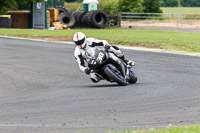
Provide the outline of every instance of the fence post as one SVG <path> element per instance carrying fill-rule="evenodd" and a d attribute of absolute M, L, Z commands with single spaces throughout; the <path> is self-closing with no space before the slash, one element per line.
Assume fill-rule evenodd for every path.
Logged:
<path fill-rule="evenodd" d="M 179 27 L 179 14 L 177 12 L 176 16 L 177 22 L 177 30 Z"/>
<path fill-rule="evenodd" d="M 121 13 L 119 13 L 118 18 L 118 23 L 121 28 Z"/>

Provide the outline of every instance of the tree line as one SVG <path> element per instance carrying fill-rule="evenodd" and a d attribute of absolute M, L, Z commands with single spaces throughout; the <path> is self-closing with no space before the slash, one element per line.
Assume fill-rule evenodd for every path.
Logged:
<path fill-rule="evenodd" d="M 160 7 L 159 0 L 109 0 L 108 2 L 104 0 L 99 0 L 100 2 L 101 7 L 100 9 L 105 11 L 109 13 L 110 14 L 116 14 L 120 12 L 161 12 Z M 45 1 L 43 0 L 0 0 L 0 14 L 7 14 L 5 13 L 9 10 L 29 10 L 30 8 L 31 3 L 34 2 Z M 78 1 L 84 1 L 82 0 L 75 0 Z"/>
<path fill-rule="evenodd" d="M 151 13 L 161 13 L 160 6 L 163 7 L 175 7 L 179 6 L 188 7 L 196 7 L 200 6 L 200 0 L 110 0 L 107 2 L 99 0 L 100 2 L 100 6 L 101 10 L 103 10 L 109 13 L 110 14 L 116 14 L 120 12 L 137 12 L 146 13 L 144 12 Z M 45 0 L 0 0 L 0 14 L 7 14 L 5 13 L 9 10 L 29 10 L 32 2 L 40 2 Z M 81 2 L 83 0 L 65 0 L 68 1 L 77 1 Z"/>
<path fill-rule="evenodd" d="M 30 6 L 32 2 L 40 2 L 44 0 L 0 0 L 0 14 L 7 14 L 5 13 L 9 10 L 25 10 L 30 9 Z"/>
<path fill-rule="evenodd" d="M 200 0 L 160 0 L 160 3 L 161 7 L 180 7 L 178 6 L 187 7 L 200 7 Z"/>

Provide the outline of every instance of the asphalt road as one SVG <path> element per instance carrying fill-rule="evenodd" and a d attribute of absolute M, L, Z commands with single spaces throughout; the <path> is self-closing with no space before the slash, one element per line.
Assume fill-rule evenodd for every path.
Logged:
<path fill-rule="evenodd" d="M 173 54 L 128 50 L 122 49 L 127 58 L 132 59 L 136 62 L 135 71 L 139 79 L 137 84 L 131 85 L 124 87 L 109 83 L 105 81 L 95 84 L 90 81 L 88 76 L 81 72 L 78 67 L 73 55 L 74 46 L 70 44 L 64 44 L 52 42 L 40 42 L 27 40 L 9 39 L 0 37 L 0 133 L 46 133 L 87 132 L 99 132 L 111 130 L 120 130 L 133 129 L 163 128 L 170 126 L 180 126 L 185 125 L 200 124 L 200 57 Z"/>

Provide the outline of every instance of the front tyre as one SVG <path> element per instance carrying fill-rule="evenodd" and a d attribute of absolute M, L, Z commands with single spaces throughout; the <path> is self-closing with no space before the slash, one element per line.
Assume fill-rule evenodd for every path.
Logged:
<path fill-rule="evenodd" d="M 134 72 L 130 71 L 129 72 L 129 76 L 130 78 L 128 82 L 132 84 L 135 84 L 137 81 L 137 77 Z"/>
<path fill-rule="evenodd" d="M 104 70 L 105 74 L 107 77 L 115 82 L 116 82 L 120 85 L 122 86 L 126 86 L 128 84 L 123 76 L 116 71 L 109 67 L 106 67 Z"/>

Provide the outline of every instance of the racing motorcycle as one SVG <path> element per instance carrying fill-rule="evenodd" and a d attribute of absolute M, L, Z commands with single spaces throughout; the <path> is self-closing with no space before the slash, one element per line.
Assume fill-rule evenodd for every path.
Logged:
<path fill-rule="evenodd" d="M 95 73 L 98 78 L 102 80 L 106 80 L 110 82 L 116 82 L 120 85 L 122 86 L 126 86 L 128 84 L 133 84 L 137 82 L 137 77 L 135 73 L 131 70 L 131 67 L 128 68 L 126 63 L 125 63 L 120 59 L 118 59 L 122 62 L 120 64 L 122 64 L 120 67 L 118 63 L 109 60 L 109 56 L 108 51 L 103 50 L 95 49 L 92 55 L 92 57 L 88 63 L 88 67 Z M 126 77 L 127 75 L 129 76 L 125 78 L 125 76 L 123 76 L 123 72 L 121 71 L 121 67 L 125 67 L 123 68 L 126 70 Z"/>

